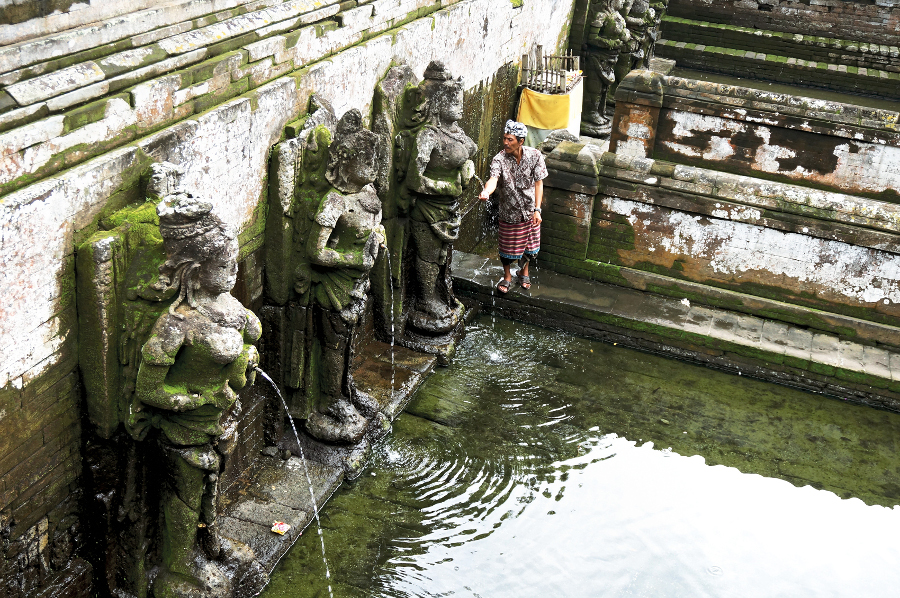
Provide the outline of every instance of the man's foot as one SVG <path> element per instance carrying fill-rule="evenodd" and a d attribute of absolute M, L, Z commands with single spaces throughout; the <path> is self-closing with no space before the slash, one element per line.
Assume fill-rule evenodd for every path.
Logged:
<path fill-rule="evenodd" d="M 497 285 L 497 289 L 501 294 L 505 294 L 509 291 L 511 284 L 511 280 L 501 279 Z"/>
<path fill-rule="evenodd" d="M 530 289 L 531 285 L 530 278 L 527 274 L 523 274 L 521 270 L 516 273 L 516 275 L 520 286 L 526 290 Z"/>

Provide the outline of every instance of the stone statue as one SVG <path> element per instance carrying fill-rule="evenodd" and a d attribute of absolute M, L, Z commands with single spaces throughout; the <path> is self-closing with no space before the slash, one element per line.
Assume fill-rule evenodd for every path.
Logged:
<path fill-rule="evenodd" d="M 162 167 L 151 175 L 149 194 L 165 195 L 156 208 L 167 261 L 160 268 L 155 290 L 175 297 L 153 326 L 149 338 L 142 347 L 135 387 L 135 398 L 126 423 L 133 437 L 144 439 L 151 428 L 156 428 L 165 472 L 161 485 L 161 569 L 153 585 L 154 597 L 220 596 L 237 568 L 258 569 L 241 583 L 261 587 L 266 578 L 248 547 L 221 537 L 217 526 L 218 480 L 224 461 L 236 445 L 237 417 L 241 411 L 236 392 L 253 379 L 258 357 L 254 344 L 262 334 L 259 319 L 229 294 L 236 281 L 238 246 L 235 234 L 212 212 L 212 205 L 176 188 Z"/>
<path fill-rule="evenodd" d="M 649 4 L 650 10 L 648 14 L 652 11 L 652 23 L 648 32 L 645 53 L 643 68 L 649 68 L 649 62 L 655 53 L 655 45 L 659 37 L 661 29 L 661 23 L 667 11 L 669 0 L 652 0 Z"/>
<path fill-rule="evenodd" d="M 478 147 L 459 126 L 458 121 L 463 116 L 463 84 L 461 79 L 453 79 L 442 62 L 432 61 L 425 70 L 424 79 L 417 89 L 419 103 L 415 110 L 419 125 L 398 135 L 397 140 L 402 158 L 395 163 L 403 182 L 400 193 L 409 206 L 410 238 L 405 259 L 410 259 L 408 286 L 406 290 L 409 306 L 406 322 L 406 336 L 420 334 L 427 338 L 449 333 L 460 324 L 464 309 L 452 292 L 450 269 L 453 242 L 458 238 L 460 225 L 459 200 L 474 174 L 473 158 Z"/>
<path fill-rule="evenodd" d="M 581 129 L 586 134 L 598 136 L 609 134 L 610 122 L 606 115 L 607 98 L 610 88 L 616 80 L 616 67 L 620 52 L 632 39 L 621 11 L 625 5 L 624 0 L 599 0 L 591 5 L 592 18 L 587 41 L 585 45 L 586 63 L 586 80 Z"/>
<path fill-rule="evenodd" d="M 385 421 L 375 400 L 355 387 L 351 373 L 354 335 L 365 306 L 369 285 L 368 275 L 385 241 L 381 203 L 373 185 L 377 175 L 378 157 L 378 140 L 375 134 L 363 128 L 361 114 L 355 109 L 346 113 L 337 124 L 335 137 L 328 149 L 325 177 L 331 186 L 324 194 L 315 210 L 310 210 L 311 224 L 305 246 L 308 268 L 299 268 L 295 277 L 295 290 L 302 296 L 308 296 L 317 347 L 310 358 L 310 369 L 319 372 L 307 387 L 309 413 L 305 428 L 315 437 L 326 441 L 352 443 L 359 441 L 374 417 Z"/>
<path fill-rule="evenodd" d="M 622 10 L 630 37 L 630 39 L 623 48 L 618 58 L 615 70 L 616 81 L 621 81 L 631 70 L 644 67 L 648 56 L 650 40 L 649 30 L 655 23 L 655 12 L 650 8 L 648 0 L 628 0 Z M 614 96 L 616 84 L 608 93 Z"/>

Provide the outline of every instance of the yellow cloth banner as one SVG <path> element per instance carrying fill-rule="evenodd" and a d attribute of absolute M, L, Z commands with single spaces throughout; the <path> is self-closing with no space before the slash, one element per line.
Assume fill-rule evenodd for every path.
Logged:
<path fill-rule="evenodd" d="M 570 112 L 570 94 L 545 94 L 534 91 L 528 88 L 524 88 L 520 99 L 517 120 L 530 127 L 550 130 L 565 129 L 569 126 Z"/>

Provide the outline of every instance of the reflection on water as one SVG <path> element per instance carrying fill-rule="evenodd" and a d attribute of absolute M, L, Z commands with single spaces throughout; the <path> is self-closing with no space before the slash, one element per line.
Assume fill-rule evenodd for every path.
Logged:
<path fill-rule="evenodd" d="M 337 493 L 321 512 L 336 596 L 480 596 L 486 598 L 536 596 L 686 596 L 894 596 L 899 582 L 900 532 L 900 465 L 896 460 L 900 416 L 508 321 L 483 319 L 471 329 L 453 366 L 433 374 L 395 425 L 366 474 Z M 326 585 L 314 533 L 299 541 L 276 571 L 264 598 L 324 595 Z"/>

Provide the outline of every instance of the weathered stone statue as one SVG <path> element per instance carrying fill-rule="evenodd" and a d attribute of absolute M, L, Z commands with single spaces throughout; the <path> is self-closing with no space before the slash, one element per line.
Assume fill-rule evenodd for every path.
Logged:
<path fill-rule="evenodd" d="M 377 403 L 370 396 L 356 388 L 351 373 L 354 334 L 365 306 L 369 285 L 368 275 L 385 240 L 381 204 L 373 185 L 377 174 L 378 156 L 378 140 L 375 134 L 363 128 L 360 112 L 354 109 L 346 113 L 337 124 L 335 137 L 329 148 L 325 176 L 330 185 L 314 212 L 305 247 L 309 267 L 296 270 L 295 289 L 300 295 L 309 294 L 317 350 L 311 355 L 310 366 L 314 371 L 318 359 L 318 378 L 308 386 L 309 410 L 306 428 L 313 436 L 326 441 L 353 443 L 359 441 L 372 419 L 380 416 Z"/>
<path fill-rule="evenodd" d="M 606 114 L 607 99 L 610 88 L 616 80 L 616 66 L 621 51 L 632 39 L 621 11 L 625 5 L 623 0 L 599 0 L 591 5 L 592 18 L 585 48 L 586 62 L 586 73 L 585 90 L 581 128 L 582 132 L 593 136 L 607 135 L 610 130 L 610 121 Z"/>
<path fill-rule="evenodd" d="M 396 164 L 403 182 L 399 193 L 409 203 L 410 241 L 404 259 L 411 260 L 406 295 L 409 307 L 406 322 L 406 338 L 416 347 L 416 338 L 426 339 L 452 332 L 460 323 L 465 309 L 453 294 L 450 271 L 453 242 L 458 238 L 460 225 L 459 200 L 474 174 L 473 157 L 478 147 L 459 126 L 458 121 L 463 116 L 463 85 L 461 79 L 453 79 L 442 62 L 433 61 L 429 64 L 417 89 L 419 101 L 416 111 L 419 126 L 397 136 L 402 157 Z"/>
<path fill-rule="evenodd" d="M 655 21 L 655 12 L 650 8 L 648 0 L 627 0 L 622 10 L 630 38 L 622 49 L 617 61 L 615 69 L 615 81 L 622 81 L 631 70 L 644 67 L 648 55 L 650 39 L 649 32 Z M 617 84 L 613 84 L 609 91 L 610 97 L 614 96 Z"/>
<path fill-rule="evenodd" d="M 649 68 L 649 62 L 655 53 L 655 45 L 659 37 L 661 29 L 661 23 L 667 11 L 669 0 L 652 0 L 649 5 L 652 15 L 653 22 L 647 34 L 647 40 L 645 44 L 645 54 L 643 68 Z"/>
<path fill-rule="evenodd" d="M 258 318 L 229 294 L 236 281 L 238 247 L 235 234 L 212 212 L 212 205 L 172 187 L 162 167 L 151 178 L 151 193 L 166 194 L 156 209 L 167 260 L 159 269 L 156 291 L 174 294 L 174 300 L 153 326 L 149 338 L 142 347 L 135 388 L 135 398 L 126 423 L 133 436 L 143 440 L 151 428 L 159 429 L 158 442 L 165 468 L 161 492 L 160 569 L 152 588 L 155 597 L 218 596 L 228 593 L 236 568 L 253 568 L 255 556 L 247 547 L 220 537 L 217 525 L 218 483 L 224 460 L 234 450 L 240 404 L 235 393 L 251 380 L 258 357 L 254 344 L 262 332 Z M 253 586 L 261 587 L 266 575 L 260 570 L 242 582 L 251 596 Z"/>

